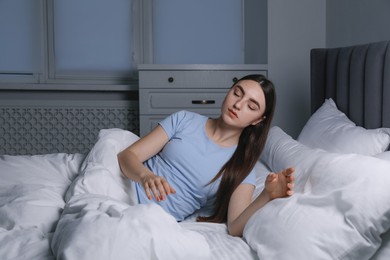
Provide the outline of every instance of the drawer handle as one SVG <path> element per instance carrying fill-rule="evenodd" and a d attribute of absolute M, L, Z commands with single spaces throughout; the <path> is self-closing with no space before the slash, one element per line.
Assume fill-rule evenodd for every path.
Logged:
<path fill-rule="evenodd" d="M 168 80 L 169 83 L 171 83 L 175 80 L 174 79 L 173 77 L 169 77 Z"/>
<path fill-rule="evenodd" d="M 215 100 L 192 100 L 192 104 L 199 104 L 203 105 L 208 104 L 215 104 Z"/>

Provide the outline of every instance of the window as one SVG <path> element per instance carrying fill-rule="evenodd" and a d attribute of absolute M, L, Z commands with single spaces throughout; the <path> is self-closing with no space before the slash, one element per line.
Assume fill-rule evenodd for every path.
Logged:
<path fill-rule="evenodd" d="M 137 82 L 137 65 L 142 63 L 173 64 L 250 64 L 267 63 L 267 0 L 249 0 L 201 0 L 195 1 L 169 0 L 6 0 L 0 0 L 0 83 L 8 82 L 48 84 L 66 83 L 82 85 L 93 84 L 102 84 L 117 85 Z"/>
<path fill-rule="evenodd" d="M 136 69 L 137 63 L 144 63 L 144 47 L 141 29 L 141 20 L 144 16 L 142 7 L 147 6 L 147 0 L 40 0 L 36 1 L 26 0 L 1 0 L 0 5 L 0 35 L 4 36 L 0 42 L 0 80 L 4 82 L 57 83 L 69 82 L 88 83 L 118 84 L 135 80 L 137 76 Z"/>
<path fill-rule="evenodd" d="M 241 64 L 244 62 L 243 51 L 243 34 L 242 5 L 241 1 L 233 0 L 200 0 L 194 1 L 172 0 L 153 0 L 153 45 L 154 63 L 183 64 L 187 63 L 194 64 Z"/>
<path fill-rule="evenodd" d="M 153 0 L 152 24 L 153 28 L 153 62 L 159 64 L 243 64 L 267 64 L 267 19 L 267 0 L 261 0 L 199 0 L 195 1 L 183 0 Z"/>
<path fill-rule="evenodd" d="M 2 0 L 0 3 L 0 33 L 1 37 L 0 44 L 0 80 L 23 82 L 37 82 L 43 70 L 43 52 L 42 48 L 43 42 L 42 28 L 43 16 L 42 1 L 20 0 Z"/>
<path fill-rule="evenodd" d="M 54 27 L 49 37 L 53 39 L 51 56 L 50 77 L 55 78 L 84 78 L 88 76 L 92 78 L 97 75 L 104 78 L 110 77 L 117 78 L 130 78 L 129 72 L 136 70 L 136 62 L 132 55 L 134 52 L 134 46 L 131 35 L 132 29 L 132 6 L 131 1 L 125 0 L 53 0 L 53 4 L 52 11 L 53 15 L 50 23 Z"/>

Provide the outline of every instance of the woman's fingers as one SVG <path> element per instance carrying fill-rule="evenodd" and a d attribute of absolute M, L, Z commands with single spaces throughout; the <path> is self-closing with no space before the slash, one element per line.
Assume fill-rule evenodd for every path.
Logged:
<path fill-rule="evenodd" d="M 143 186 L 147 197 L 150 201 L 152 198 L 152 196 L 150 192 L 149 184 L 147 182 L 143 182 Z"/>
<path fill-rule="evenodd" d="M 266 179 L 268 182 L 272 182 L 272 181 L 276 180 L 277 174 L 273 173 L 269 173 Z"/>
<path fill-rule="evenodd" d="M 143 186 L 146 194 L 149 200 L 150 200 L 154 197 L 156 201 L 160 201 L 165 200 L 167 196 L 176 192 L 163 177 L 155 176 L 153 176 L 146 179 L 142 180 Z"/>
<path fill-rule="evenodd" d="M 148 186 L 146 190 L 145 190 L 147 194 L 148 192 L 153 196 L 148 196 L 148 197 L 151 201 L 152 197 L 154 197 L 156 201 L 160 201 L 161 199 L 161 191 L 162 190 L 158 189 L 159 183 L 159 181 L 155 178 L 151 179 L 147 182 Z"/>
<path fill-rule="evenodd" d="M 295 185 L 294 183 L 295 179 L 294 174 L 295 169 L 292 167 L 283 170 L 277 173 L 271 173 L 267 176 L 266 181 L 266 188 L 269 193 L 271 198 L 280 198 L 293 195 L 294 194 L 294 190 L 293 190 Z"/>
<path fill-rule="evenodd" d="M 293 191 L 295 184 L 294 185 L 295 177 L 293 173 L 294 173 L 295 169 L 291 167 L 289 168 L 287 168 L 284 172 L 285 177 L 286 175 L 287 187 L 287 192 L 286 192 L 288 196 L 292 196 L 294 193 L 294 189 Z"/>
<path fill-rule="evenodd" d="M 153 182 L 152 182 L 151 186 L 151 190 L 156 200 L 158 201 L 162 200 L 162 196 L 163 196 L 161 188 L 160 190 L 161 183 L 159 181 L 155 181 Z"/>
<path fill-rule="evenodd" d="M 283 170 L 282 169 L 282 174 L 287 177 L 292 177 L 295 170 L 293 167 L 288 167 L 290 168 L 287 168 Z"/>
<path fill-rule="evenodd" d="M 169 195 L 171 194 L 175 194 L 176 192 L 169 184 L 165 179 L 162 179 L 162 184 L 166 194 Z"/>

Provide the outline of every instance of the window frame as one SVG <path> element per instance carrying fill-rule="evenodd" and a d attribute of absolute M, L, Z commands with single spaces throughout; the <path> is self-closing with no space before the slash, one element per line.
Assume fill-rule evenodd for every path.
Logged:
<path fill-rule="evenodd" d="M 89 89 L 94 88 L 90 85 L 123 85 L 123 88 L 128 89 L 128 84 L 136 86 L 138 81 L 138 75 L 137 70 L 133 71 L 130 77 L 116 74 L 101 76 L 97 73 L 79 74 L 60 74 L 56 72 L 55 63 L 56 59 L 54 49 L 54 0 L 40 0 L 42 15 L 41 20 L 42 50 L 42 73 L 26 73 L 20 72 L 0 71 L 0 89 L 18 88 L 12 83 L 29 83 L 32 88 L 37 89 L 41 87 L 47 89 L 56 89 L 55 84 L 79 84 L 82 91 L 83 87 Z M 152 0 L 133 0 L 132 7 L 133 23 L 132 28 L 133 32 L 132 35 L 134 50 L 134 59 L 136 64 L 151 63 L 153 59 L 152 46 Z M 65 86 L 56 88 L 66 89 Z M 45 84 L 54 86 L 41 86 Z"/>
<path fill-rule="evenodd" d="M 38 72 L 16 71 L 6 70 L 8 71 L 1 71 L 0 69 L 0 90 L 2 87 L 2 83 L 12 83 L 10 84 L 17 83 L 40 83 L 43 81 L 44 77 L 44 64 L 41 64 L 42 72 L 42 73 Z M 41 36 L 44 37 L 44 21 L 46 13 L 45 4 L 44 2 L 48 0 L 39 0 L 39 3 L 41 11 L 40 27 L 41 31 Z M 43 44 L 41 45 L 44 45 L 45 43 L 44 39 L 41 39 Z M 45 56 L 44 50 L 41 52 L 43 56 Z M 42 63 L 45 59 L 45 57 L 42 57 Z M 45 47 L 41 46 L 41 49 Z"/>
<path fill-rule="evenodd" d="M 42 63 L 41 67 L 42 71 L 35 73 L 15 71 L 0 71 L 0 90 L 9 89 L 19 89 L 72 90 L 116 90 L 121 91 L 134 90 L 138 90 L 138 74 L 136 68 L 132 73 L 131 77 L 125 78 L 114 74 L 107 76 L 102 76 L 97 72 L 93 74 L 69 74 L 63 75 L 56 73 L 55 63 L 54 40 L 54 0 L 39 0 L 42 12 L 41 22 L 42 52 Z M 153 52 L 153 0 L 132 0 L 133 30 L 132 34 L 134 50 L 133 56 L 136 65 L 154 63 Z M 245 19 L 242 22 L 242 35 L 244 58 L 245 56 L 245 43 L 250 34 L 245 31 Z M 244 19 L 247 6 L 244 0 L 241 0 L 243 16 Z"/>

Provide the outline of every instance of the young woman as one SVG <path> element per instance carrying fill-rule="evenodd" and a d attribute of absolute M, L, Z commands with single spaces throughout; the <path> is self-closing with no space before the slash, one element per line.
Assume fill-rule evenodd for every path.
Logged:
<path fill-rule="evenodd" d="M 211 201 L 215 207 L 211 216 L 199 217 L 197 221 L 202 221 L 222 223 L 226 221 L 230 235 L 241 236 L 245 225 L 250 217 L 259 209 L 272 199 L 285 197 L 293 195 L 294 177 L 294 168 L 289 168 L 277 173 L 271 173 L 267 176 L 264 189 L 258 197 L 252 201 L 255 184 L 255 175 L 253 168 L 263 149 L 275 109 L 275 91 L 272 82 L 261 75 L 248 75 L 237 81 L 228 92 L 222 105 L 221 114 L 218 118 L 209 118 L 192 112 L 182 111 L 173 114 L 165 119 L 151 132 L 118 154 L 119 164 L 124 175 L 135 182 L 139 203 L 148 203 L 151 199 L 158 203 L 179 221 L 185 218 Z"/>

